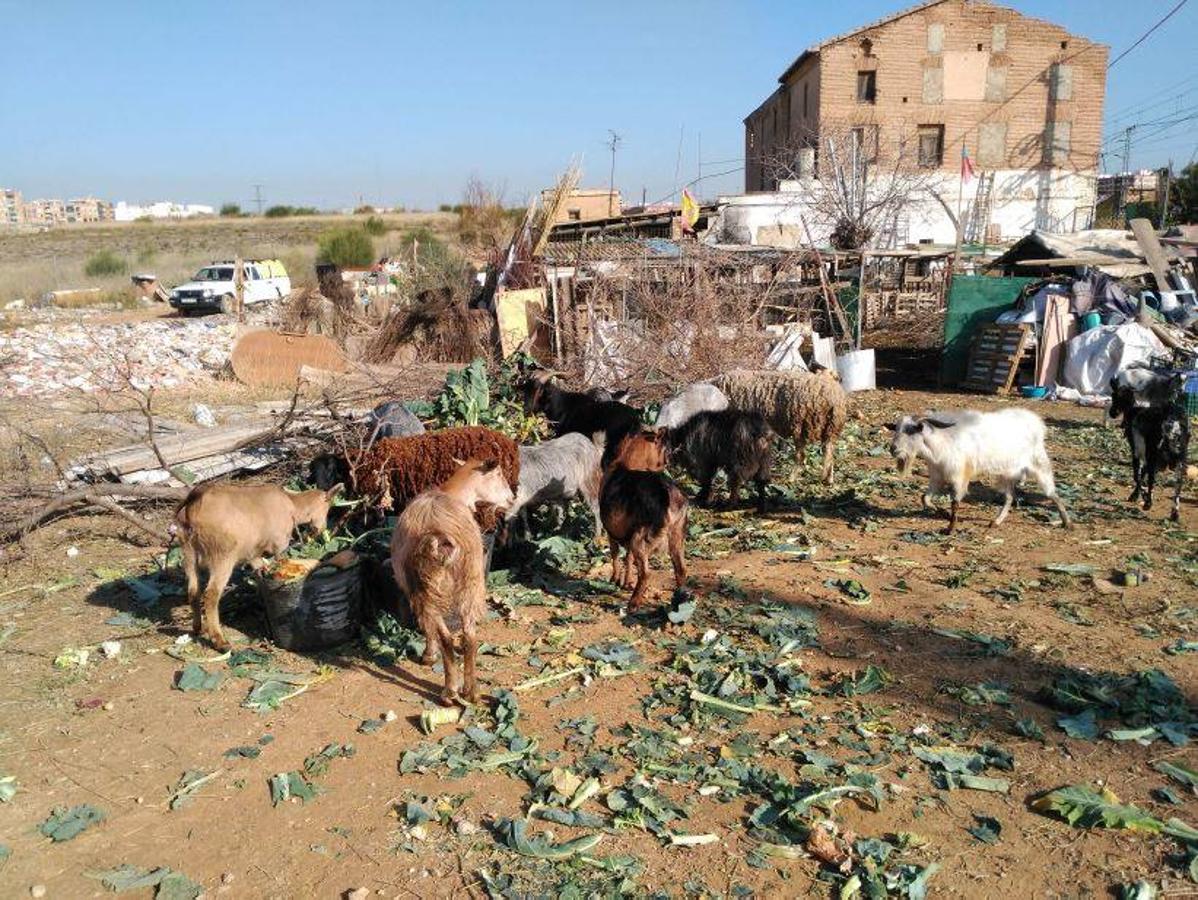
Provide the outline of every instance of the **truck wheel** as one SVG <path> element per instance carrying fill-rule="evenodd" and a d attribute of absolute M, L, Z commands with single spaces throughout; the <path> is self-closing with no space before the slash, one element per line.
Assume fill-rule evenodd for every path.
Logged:
<path fill-rule="evenodd" d="M 233 315 L 236 311 L 235 304 L 235 297 L 231 294 L 225 294 L 220 299 L 220 308 L 223 313 Z"/>

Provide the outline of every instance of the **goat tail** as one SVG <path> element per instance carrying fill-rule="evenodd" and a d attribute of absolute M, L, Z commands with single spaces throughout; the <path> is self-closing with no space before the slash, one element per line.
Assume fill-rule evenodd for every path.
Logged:
<path fill-rule="evenodd" d="M 440 569 L 450 566 L 460 555 L 460 548 L 448 535 L 441 531 L 429 531 L 419 538 L 413 551 L 412 558 L 420 568 L 427 570 L 435 568 Z"/>

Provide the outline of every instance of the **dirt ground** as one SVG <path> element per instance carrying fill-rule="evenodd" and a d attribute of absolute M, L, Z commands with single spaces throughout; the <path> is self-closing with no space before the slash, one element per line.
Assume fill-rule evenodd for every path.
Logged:
<path fill-rule="evenodd" d="M 1198 615 L 1198 506 L 1184 502 L 1181 527 L 1168 523 L 1166 490 L 1148 515 L 1127 504 L 1126 447 L 1098 410 L 1041 403 L 1059 482 L 1078 525 L 1066 533 L 1042 497 L 1025 495 L 1002 528 L 988 528 L 997 495 L 980 485 L 970 495 L 958 535 L 939 536 L 943 521 L 919 510 L 920 474 L 903 481 L 893 471 L 881 426 L 900 411 L 1000 401 L 881 390 L 856 402 L 860 412 L 841 443 L 836 486 L 816 486 L 811 468 L 770 513 L 694 511 L 687 555 L 696 612 L 683 624 L 626 615 L 624 595 L 603 589 L 596 555 L 567 571 L 513 570 L 485 627 L 480 669 L 491 699 L 468 719 L 494 735 L 494 693 L 515 688 L 519 732 L 536 744 L 519 762 L 457 768 L 408 752 L 458 734 L 467 722 L 423 734 L 418 723 L 440 686 L 440 675 L 405 657 L 390 665 L 359 644 L 328 653 L 293 655 L 269 645 L 263 612 L 245 587 L 223 605 L 236 645 L 270 651 L 275 669 L 315 677 L 316 683 L 265 714 L 242 706 L 254 682 L 218 659 L 200 663 L 224 678 L 215 689 L 185 692 L 173 686 L 186 661 L 168 655 L 190 623 L 181 595 L 140 607 L 135 576 L 155 573 L 160 547 L 114 519 L 61 519 L 5 555 L 0 589 L 0 776 L 15 776 L 18 790 L 0 809 L 0 895 L 18 897 L 43 884 L 50 898 L 105 895 L 96 873 L 124 864 L 181 871 L 213 897 L 335 897 L 360 887 L 377 896 L 485 896 L 484 880 L 535 896 L 635 893 L 681 896 L 835 896 L 844 878 L 810 854 L 762 857 L 750 821 L 762 800 L 695 768 L 757 765 L 791 782 L 872 778 L 878 797 L 845 796 L 825 814 L 840 843 L 883 837 L 910 873 L 937 864 L 926 886 L 933 897 L 1104 897 L 1117 885 L 1143 879 L 1191 894 L 1182 844 L 1144 831 L 1077 827 L 1029 808 L 1034 797 L 1069 784 L 1107 785 L 1121 800 L 1155 816 L 1198 824 L 1194 793 L 1150 767 L 1164 759 L 1196 767 L 1198 756 L 1188 745 L 1068 737 L 1042 690 L 1078 673 L 1161 671 L 1178 685 L 1188 708 L 1198 687 L 1194 655 L 1163 649 L 1193 639 Z M 608 753 L 599 791 L 578 809 L 608 819 L 613 789 L 645 785 L 686 809 L 670 832 L 715 835 L 710 843 L 679 847 L 623 814 L 605 828 L 576 828 L 533 818 L 527 830 L 560 842 L 585 834 L 603 835 L 586 853 L 556 865 L 517 854 L 493 830 L 497 820 L 525 816 L 532 769 L 585 771 L 596 750 Z M 726 636 L 744 650 L 770 655 L 756 628 L 771 605 L 811 615 L 811 645 L 785 651 L 787 668 L 810 686 L 749 715 L 726 718 L 695 707 L 684 650 Z M 945 787 L 914 749 L 948 745 L 1010 760 L 983 773 L 1009 782 L 1008 793 Z M 351 744 L 355 752 L 315 767 L 316 797 L 272 804 L 271 776 L 295 770 L 328 745 Z M 53 843 L 38 830 L 55 807 L 100 808 L 107 818 L 68 841 Z M 583 651 L 613 639 L 633 646 L 640 664 L 594 664 Z M 171 810 L 169 800 L 188 771 L 216 773 Z M 981 816 L 1002 828 L 990 844 L 970 833 Z M 417 824 L 405 804 L 426 799 L 434 818 Z M 1092 566 L 1090 575 L 1046 570 L 1061 563 Z M 59 658 L 78 647 L 91 650 L 83 666 Z M 667 573 L 658 565 L 659 604 L 668 604 Z M 1100 731 L 1135 727 L 1111 717 L 1099 720 Z M 1129 569 L 1142 575 L 1135 588 L 1114 583 Z M 120 640 L 120 655 L 105 659 L 100 643 Z M 395 720 L 358 730 L 391 710 Z M 174 569 L 154 584 L 179 584 Z"/>

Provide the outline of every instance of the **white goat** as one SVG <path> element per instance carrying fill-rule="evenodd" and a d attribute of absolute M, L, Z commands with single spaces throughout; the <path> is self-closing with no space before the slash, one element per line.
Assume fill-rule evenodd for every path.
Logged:
<path fill-rule="evenodd" d="M 1045 425 L 1038 415 L 1025 409 L 1009 408 L 993 412 L 966 411 L 922 416 L 905 416 L 898 423 L 888 426 L 894 433 L 890 448 L 901 474 L 908 474 L 916 458 L 925 459 L 929 468 L 929 485 L 922 497 L 923 506 L 930 509 L 932 496 L 948 491 L 952 498 L 950 521 L 945 533 L 952 533 L 956 525 L 959 507 L 968 490 L 970 482 L 981 476 L 995 476 L 1004 495 L 1002 508 L 992 524 L 997 527 L 1006 519 L 1013 501 L 1015 487 L 1030 475 L 1058 509 L 1064 527 L 1071 527 L 1068 514 L 1056 491 L 1052 467 L 1045 445 Z"/>

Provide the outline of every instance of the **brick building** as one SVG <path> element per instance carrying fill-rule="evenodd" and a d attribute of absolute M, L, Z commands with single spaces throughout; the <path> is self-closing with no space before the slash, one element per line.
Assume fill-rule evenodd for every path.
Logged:
<path fill-rule="evenodd" d="M 622 211 L 622 199 L 619 191 L 610 192 L 606 189 L 575 189 L 571 193 L 560 211 L 554 224 L 573 221 L 585 221 L 620 216 Z M 552 200 L 554 189 L 547 189 L 542 192 L 542 203 L 547 204 Z"/>
<path fill-rule="evenodd" d="M 827 176 L 835 153 L 858 160 L 865 171 L 892 163 L 928 171 L 941 199 L 956 207 L 963 146 L 982 177 L 971 182 L 962 213 L 991 236 L 1022 234 L 1031 228 L 1070 230 L 1087 227 L 1093 214 L 1108 48 L 1050 23 L 981 0 L 931 0 L 809 47 L 780 75 L 778 88 L 745 119 L 746 192 L 776 192 L 790 180 Z M 957 225 L 937 201 L 898 227 L 898 240 L 952 240 Z"/>

